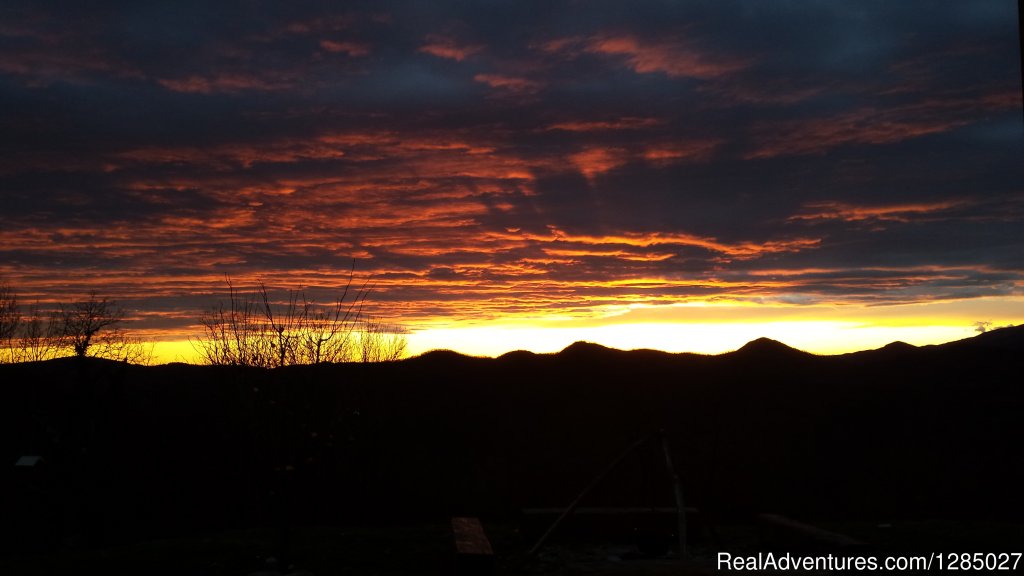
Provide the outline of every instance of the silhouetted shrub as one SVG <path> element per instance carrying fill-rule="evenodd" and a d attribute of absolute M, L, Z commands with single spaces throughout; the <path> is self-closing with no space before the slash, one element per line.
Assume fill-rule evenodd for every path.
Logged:
<path fill-rule="evenodd" d="M 266 286 L 261 281 L 251 292 L 238 291 L 228 278 L 228 302 L 220 302 L 201 317 L 202 336 L 192 342 L 204 364 L 248 366 L 271 368 L 289 365 L 331 363 L 361 360 L 367 362 L 393 361 L 402 358 L 407 342 L 404 329 L 365 317 L 361 310 L 368 293 L 365 285 L 357 289 L 352 286 L 353 279 L 351 275 L 333 304 L 326 306 L 315 304 L 302 290 L 289 290 L 284 301 L 274 302 Z"/>

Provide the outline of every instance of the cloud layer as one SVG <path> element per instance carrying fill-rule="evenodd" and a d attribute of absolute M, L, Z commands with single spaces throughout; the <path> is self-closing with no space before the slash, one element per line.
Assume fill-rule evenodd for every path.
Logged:
<path fill-rule="evenodd" d="M 130 304 L 143 328 L 184 332 L 223 287 L 223 276 L 284 287 L 305 286 L 322 297 L 346 278 L 351 265 L 372 278 L 376 311 L 410 323 L 562 314 L 588 316 L 624 303 L 669 304 L 698 300 L 816 304 L 894 304 L 1020 294 L 1024 268 L 1024 172 L 1016 8 L 1011 2 L 934 3 L 930 2 L 780 3 L 726 1 L 682 3 L 493 2 L 482 6 L 459 3 L 366 2 L 330 12 L 317 3 L 175 3 L 160 7 L 118 2 L 47 4 L 14 1 L 0 10 L 0 275 L 28 300 L 55 301 L 97 289 Z"/>

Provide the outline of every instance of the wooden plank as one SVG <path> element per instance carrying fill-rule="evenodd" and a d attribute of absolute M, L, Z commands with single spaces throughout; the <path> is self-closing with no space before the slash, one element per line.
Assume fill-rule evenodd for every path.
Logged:
<path fill-rule="evenodd" d="M 461 555 L 493 555 L 492 549 L 481 524 L 476 517 L 452 517 L 452 524 L 457 552 Z"/>

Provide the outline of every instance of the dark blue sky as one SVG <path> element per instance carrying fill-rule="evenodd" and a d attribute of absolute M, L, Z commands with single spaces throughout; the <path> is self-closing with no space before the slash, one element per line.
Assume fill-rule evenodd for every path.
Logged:
<path fill-rule="evenodd" d="M 775 1 L 665 2 L 378 2 L 330 3 L 306 2 L 4 2 L 0 17 L 0 276 L 28 300 L 59 301 L 96 289 L 128 303 L 144 327 L 185 330 L 229 274 L 243 283 L 260 277 L 279 287 L 336 285 L 356 258 L 358 271 L 375 276 L 374 302 L 399 319 L 482 319 L 551 313 L 585 314 L 624 302 L 657 305 L 699 300 L 861 305 L 1003 297 L 1019 303 L 1024 267 L 1024 183 L 1020 63 L 1015 1 Z"/>

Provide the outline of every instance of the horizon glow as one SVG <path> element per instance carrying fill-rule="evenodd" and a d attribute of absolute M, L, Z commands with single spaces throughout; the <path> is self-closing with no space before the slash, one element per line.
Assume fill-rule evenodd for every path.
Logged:
<path fill-rule="evenodd" d="M 488 323 L 424 326 L 410 332 L 406 358 L 439 349 L 452 350 L 469 356 L 494 357 L 517 350 L 545 353 L 558 352 L 576 341 L 586 341 L 622 350 L 651 349 L 674 353 L 718 354 L 734 350 L 759 337 L 766 337 L 813 354 L 830 355 L 876 349 L 898 340 L 917 346 L 945 343 L 978 335 L 978 322 L 989 322 L 989 329 L 1024 323 L 1024 302 L 1017 299 L 978 299 L 966 303 L 944 302 L 875 308 L 836 308 L 818 309 L 788 306 L 698 304 L 675 306 L 632 308 L 603 319 L 556 317 Z M 156 362 L 198 362 L 196 349 L 188 339 L 154 341 Z M 653 315 L 662 321 L 650 321 Z"/>
<path fill-rule="evenodd" d="M 244 291 L 263 281 L 280 301 L 299 288 L 321 305 L 337 298 L 355 268 L 354 286 L 371 289 L 363 313 L 410 329 L 410 354 L 440 347 L 489 357 L 516 349 L 552 352 L 580 339 L 622 348 L 722 353 L 763 335 L 815 353 L 848 352 L 900 340 L 923 345 L 972 335 L 975 322 L 1024 323 L 1024 130 L 1021 123 L 1020 47 L 1014 3 L 999 0 L 935 5 L 921 2 L 781 3 L 735 0 L 710 3 L 617 2 L 468 5 L 390 0 L 340 7 L 300 4 L 258 8 L 183 2 L 173 8 L 108 6 L 106 0 L 58 11 L 24 0 L 13 0 L 0 22 L 0 284 L 9 284 L 24 305 L 54 306 L 95 292 L 124 306 L 132 334 L 154 344 L 159 360 L 190 359 L 200 313 L 226 298 L 226 277 Z"/>

